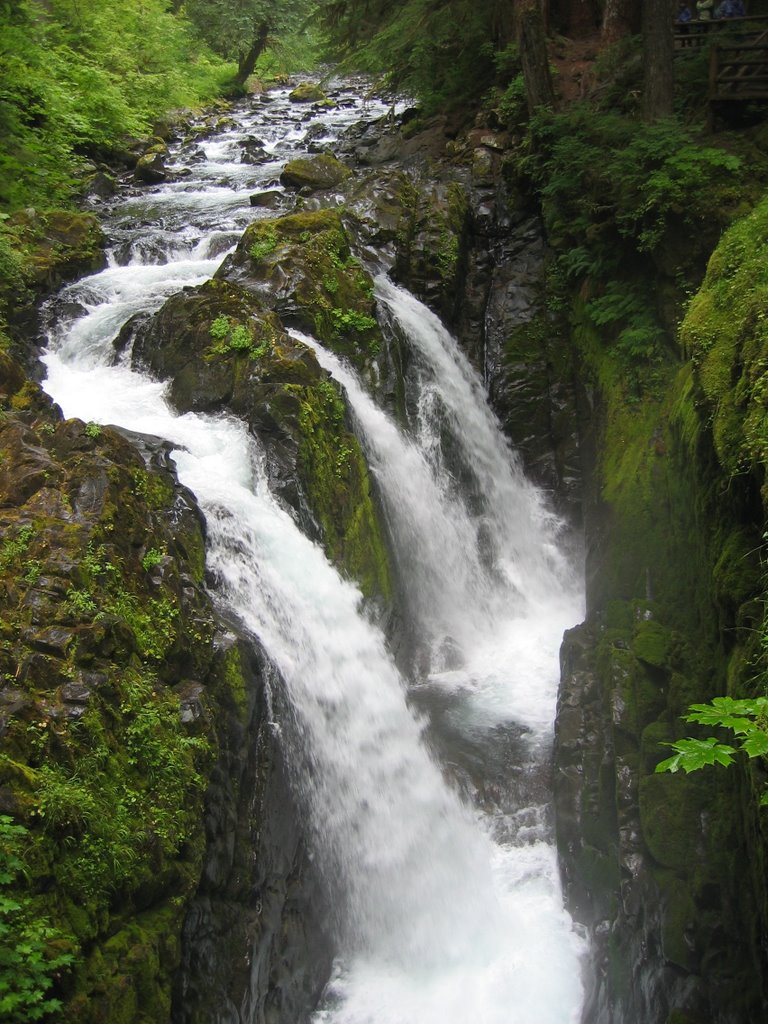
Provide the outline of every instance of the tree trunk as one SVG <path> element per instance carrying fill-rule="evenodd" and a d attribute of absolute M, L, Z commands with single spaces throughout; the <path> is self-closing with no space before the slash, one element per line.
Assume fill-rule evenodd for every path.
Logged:
<path fill-rule="evenodd" d="M 641 17 L 639 7 L 633 0 L 606 0 L 604 8 L 602 26 L 602 44 L 611 44 L 628 35 L 637 34 L 640 30 L 640 23 Z"/>
<path fill-rule="evenodd" d="M 267 23 L 262 23 L 259 27 L 255 38 L 250 48 L 245 54 L 241 55 L 238 64 L 238 73 L 235 80 L 238 85 L 244 85 L 247 80 L 253 72 L 257 60 L 266 47 L 269 31 L 269 27 Z"/>
<path fill-rule="evenodd" d="M 538 3 L 529 0 L 521 5 L 518 16 L 518 35 L 521 61 L 529 111 L 541 106 L 552 108 L 555 104 L 555 95 L 550 70 L 542 12 Z"/>
<path fill-rule="evenodd" d="M 673 35 L 674 15 L 676 7 L 675 0 L 644 0 L 642 25 L 644 66 L 643 113 L 646 121 L 651 122 L 672 114 L 673 108 Z"/>

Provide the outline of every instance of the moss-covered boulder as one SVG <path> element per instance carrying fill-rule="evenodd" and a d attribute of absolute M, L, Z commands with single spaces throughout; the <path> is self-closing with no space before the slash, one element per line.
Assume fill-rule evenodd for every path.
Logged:
<path fill-rule="evenodd" d="M 134 171 L 134 176 L 137 181 L 149 184 L 155 184 L 165 181 L 167 177 L 167 170 L 165 164 L 166 151 L 164 146 L 152 147 L 138 158 Z"/>
<path fill-rule="evenodd" d="M 366 595 L 388 603 L 392 595 L 389 568 L 368 471 L 359 443 L 349 428 L 346 407 L 338 387 L 320 367 L 312 350 L 287 333 L 276 313 L 267 309 L 260 298 L 230 281 L 217 277 L 199 288 L 174 295 L 150 322 L 138 328 L 132 356 L 159 376 L 170 379 L 170 397 L 180 410 L 213 411 L 227 409 L 244 419 L 267 450 L 267 468 L 273 490 L 298 513 L 309 533 L 320 538 L 330 558 L 360 585 Z"/>
<path fill-rule="evenodd" d="M 58 964 L 52 992 L 62 1000 L 61 1021 L 168 1020 L 173 977 L 179 963 L 182 922 L 187 904 L 198 884 L 205 850 L 203 800 L 218 745 L 212 721 L 229 684 L 215 667 L 213 614 L 202 586 L 204 549 L 201 521 L 189 494 L 179 488 L 160 449 L 147 449 L 146 461 L 120 432 L 75 420 L 63 421 L 46 396 L 4 355 L 0 389 L 0 812 L 11 820 L 8 834 L 25 868 L 2 880 L 4 894 L 14 901 L 14 984 L 46 974 L 45 960 Z"/>
<path fill-rule="evenodd" d="M 64 210 L 38 210 L 31 208 L 14 213 L 8 220 L 7 226 L 24 258 L 25 270 L 35 290 L 50 290 L 66 280 L 101 269 L 106 263 L 104 248 L 106 239 L 94 214 Z"/>
<path fill-rule="evenodd" d="M 309 103 L 322 102 L 327 98 L 324 92 L 317 83 L 307 82 L 302 82 L 289 93 L 289 101 L 296 103 Z"/>
<path fill-rule="evenodd" d="M 376 318 L 372 278 L 352 254 L 341 211 L 329 209 L 257 221 L 248 228 L 240 240 L 236 252 L 226 259 L 216 276 L 236 283 L 255 294 L 279 313 L 284 323 L 309 333 L 352 362 L 364 373 L 369 370 L 381 347 L 381 335 Z"/>
<path fill-rule="evenodd" d="M 280 182 L 287 187 L 297 189 L 305 189 L 312 192 L 334 188 L 342 184 L 352 173 L 349 167 L 329 154 L 322 154 L 312 157 L 300 158 L 287 162 L 280 175 Z"/>

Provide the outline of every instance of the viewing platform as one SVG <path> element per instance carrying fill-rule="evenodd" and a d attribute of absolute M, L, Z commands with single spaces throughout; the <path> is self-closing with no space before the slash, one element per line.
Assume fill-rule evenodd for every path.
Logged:
<path fill-rule="evenodd" d="M 748 16 L 742 18 L 714 19 L 710 21 L 693 21 L 683 26 L 676 23 L 674 37 L 675 56 L 682 58 L 707 46 L 709 51 L 708 101 L 710 106 L 710 122 L 714 119 L 715 105 L 756 101 L 768 101 L 768 16 Z"/>

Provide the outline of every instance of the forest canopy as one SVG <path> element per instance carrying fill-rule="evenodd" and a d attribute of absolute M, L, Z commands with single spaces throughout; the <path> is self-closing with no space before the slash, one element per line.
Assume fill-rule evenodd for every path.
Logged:
<path fill-rule="evenodd" d="M 63 200 L 70 193 L 72 165 L 78 155 L 111 148 L 121 135 L 146 134 L 156 116 L 169 108 L 198 105 L 220 94 L 224 81 L 233 71 L 202 42 L 187 19 L 171 13 L 163 0 L 101 0 L 97 3 L 81 3 L 76 0 L 6 0 L 0 6 L 0 134 L 5 141 L 0 156 L 0 205 L 15 207 L 45 197 L 49 203 Z"/>

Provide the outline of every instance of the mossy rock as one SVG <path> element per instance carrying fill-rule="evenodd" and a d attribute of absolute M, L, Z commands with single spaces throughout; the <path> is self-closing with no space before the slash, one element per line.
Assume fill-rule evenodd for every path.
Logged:
<path fill-rule="evenodd" d="M 467 255 L 466 247 L 470 228 L 469 204 L 465 187 L 457 181 L 430 183 L 429 187 L 419 187 L 414 181 L 408 180 L 402 186 L 399 199 L 403 210 L 398 229 L 393 277 L 449 321 L 455 317 Z"/>
<path fill-rule="evenodd" d="M 751 214 L 738 222 L 726 232 L 710 259 L 704 284 L 692 301 L 681 328 L 681 339 L 692 357 L 698 394 L 712 417 L 712 432 L 718 457 L 724 470 L 731 475 L 753 467 L 763 479 L 763 468 L 768 456 L 768 418 L 765 411 L 765 397 L 768 392 L 768 324 L 764 315 L 768 299 L 768 199 L 764 199 Z"/>
<path fill-rule="evenodd" d="M 254 294 L 227 281 L 216 278 L 195 289 L 186 290 L 171 297 L 151 321 L 137 328 L 133 348 L 133 359 L 163 379 L 171 378 L 170 397 L 179 410 L 210 411 L 227 408 L 249 419 L 260 399 L 256 389 L 262 384 L 306 383 L 319 379 L 321 372 L 313 353 L 288 335 L 278 317 Z"/>
<path fill-rule="evenodd" d="M 288 162 L 280 175 L 280 182 L 288 188 L 301 189 L 306 189 L 313 192 L 337 187 L 353 174 L 351 169 L 331 155 L 327 154 L 321 154 L 313 157 L 299 158 Z"/>
<path fill-rule="evenodd" d="M 296 103 L 312 103 L 325 101 L 327 98 L 320 86 L 316 83 L 308 82 L 301 83 L 289 93 L 289 101 Z"/>
<path fill-rule="evenodd" d="M 700 967 L 700 950 L 696 949 L 695 937 L 697 924 L 697 911 L 690 885 L 676 877 L 672 872 L 656 872 L 655 878 L 660 890 L 661 914 L 661 952 L 665 960 L 690 973 L 696 973 Z"/>
<path fill-rule="evenodd" d="M 165 164 L 165 147 L 151 150 L 143 154 L 138 158 L 134 171 L 134 176 L 137 181 L 150 184 L 162 183 L 167 177 L 167 170 Z"/>
<path fill-rule="evenodd" d="M 26 209 L 15 213 L 8 220 L 8 226 L 17 238 L 24 254 L 27 272 L 33 287 L 48 290 L 84 274 L 102 269 L 106 264 L 105 248 L 106 238 L 95 215 L 86 212 L 53 209 L 49 210 Z"/>
<path fill-rule="evenodd" d="M 636 657 L 647 664 L 658 668 L 662 668 L 668 665 L 670 655 L 674 642 L 674 637 L 672 631 L 654 619 L 643 619 L 636 624 L 632 641 L 632 650 Z"/>
<path fill-rule="evenodd" d="M 366 596 L 390 603 L 392 590 L 387 559 L 367 468 L 359 443 L 348 428 L 346 406 L 339 392 L 320 367 L 312 350 L 286 332 L 276 312 L 266 309 L 261 298 L 226 279 L 217 277 L 196 289 L 187 290 L 170 298 L 153 319 L 137 329 L 132 356 L 161 377 L 171 377 L 170 397 L 180 410 L 214 411 L 228 409 L 244 419 L 266 447 L 272 489 L 305 520 L 308 531 L 319 523 L 321 540 L 329 557 L 346 575 L 358 582 Z M 329 259 L 339 256 L 328 244 L 341 238 L 338 215 L 285 218 L 278 221 L 290 247 L 295 234 L 300 252 L 312 251 L 311 244 L 297 238 L 309 222 L 316 227 L 317 255 Z M 264 237 L 253 230 L 249 236 L 251 247 Z M 338 274 L 363 272 L 342 265 Z M 312 283 L 302 282 L 309 302 Z"/>
<path fill-rule="evenodd" d="M 699 855 L 702 841 L 701 830 L 701 814 L 704 802 L 701 782 L 681 775 L 665 774 L 653 774 L 641 779 L 639 791 L 640 817 L 643 838 L 652 857 L 660 866 L 685 872 L 695 863 Z"/>
<path fill-rule="evenodd" d="M 600 645 L 598 665 L 605 690 L 610 696 L 612 722 L 615 729 L 639 743 L 641 734 L 646 725 L 657 718 L 664 706 L 664 698 L 658 680 L 650 677 L 646 669 L 630 648 L 628 638 L 618 637 L 605 637 Z"/>
<path fill-rule="evenodd" d="M 257 221 L 246 230 L 234 254 L 225 261 L 217 275 L 255 293 L 265 304 L 275 309 L 285 323 L 311 334 L 334 351 L 346 357 L 364 374 L 368 372 L 381 349 L 382 340 L 376 317 L 372 278 L 352 254 L 341 211 L 334 209 L 292 214 L 277 218 Z"/>
<path fill-rule="evenodd" d="M 642 764 L 644 773 L 649 774 L 654 772 L 656 765 L 670 755 L 669 745 L 676 738 L 669 723 L 665 721 L 655 721 L 648 724 L 642 731 L 640 751 Z"/>
<path fill-rule="evenodd" d="M 0 471 L 4 496 L 0 510 L 0 809 L 28 828 L 23 853 L 25 872 L 3 889 L 36 920 L 49 922 L 54 941 L 75 953 L 75 965 L 61 973 L 56 995 L 63 1001 L 60 1020 L 94 1024 L 112 1021 L 167 1020 L 173 977 L 179 964 L 182 918 L 200 877 L 205 845 L 203 800 L 218 741 L 212 725 L 218 703 L 233 688 L 234 668 L 225 673 L 213 653 L 214 612 L 203 588 L 203 536 L 200 516 L 169 470 L 164 449 L 145 442 L 144 456 L 116 430 L 62 419 L 53 405 L 4 353 L 3 396 L 7 408 L 0 420 Z M 229 700 L 242 703 L 241 684 Z"/>
<path fill-rule="evenodd" d="M 312 389 L 306 389 L 300 398 L 298 422 L 300 434 L 298 467 L 313 509 L 322 526 L 325 545 L 331 560 L 359 583 L 365 595 L 391 603 L 392 589 L 388 557 L 372 496 L 370 476 L 359 442 L 346 426 L 346 411 L 337 385 L 329 380 Z"/>

